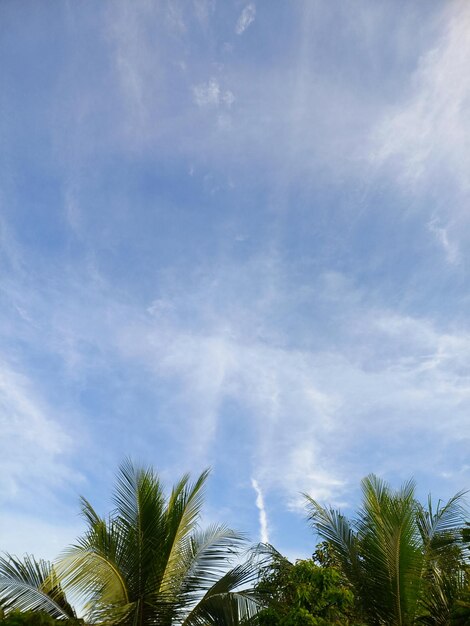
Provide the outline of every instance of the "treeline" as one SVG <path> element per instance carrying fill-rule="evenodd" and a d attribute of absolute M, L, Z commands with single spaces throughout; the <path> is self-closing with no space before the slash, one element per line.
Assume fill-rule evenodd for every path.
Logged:
<path fill-rule="evenodd" d="M 430 497 L 424 506 L 416 499 L 414 481 L 408 481 L 397 491 L 373 475 L 362 480 L 362 503 L 353 520 L 306 497 L 309 522 L 320 541 L 311 558 L 291 563 L 271 545 L 248 546 L 243 536 L 222 524 L 199 528 L 207 471 L 192 482 L 187 474 L 167 494 L 153 468 L 137 468 L 129 460 L 120 467 L 113 496 L 114 509 L 108 517 L 101 517 L 86 499 L 81 498 L 81 510 L 87 526 L 84 534 L 53 563 L 29 556 L 21 558 L 6 554 L 0 558 L 0 625 L 5 626 L 78 626 L 84 623 L 130 626 L 413 626 L 417 625 L 454 626 L 470 625 L 470 527 L 463 493 L 458 493 L 447 502 L 434 505 Z M 79 620 L 70 598 L 80 606 L 84 617 Z"/>
<path fill-rule="evenodd" d="M 63 619 L 61 620 L 53 618 L 51 615 L 44 611 L 21 611 L 16 609 L 9 611 L 7 615 L 2 611 L 0 614 L 0 623 L 4 626 L 84 626 L 84 621 L 80 619 Z"/>

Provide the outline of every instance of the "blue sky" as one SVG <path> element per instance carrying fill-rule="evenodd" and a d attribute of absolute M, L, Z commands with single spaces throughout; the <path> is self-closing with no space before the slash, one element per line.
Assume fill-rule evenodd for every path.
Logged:
<path fill-rule="evenodd" d="M 53 558 L 80 530 L 78 495 L 83 494 L 105 513 L 117 465 L 126 456 L 155 466 L 169 484 L 184 472 L 213 468 L 207 496 L 206 520 L 221 520 L 249 533 L 253 541 L 265 537 L 292 558 L 311 553 L 315 539 L 306 524 L 301 491 L 350 511 L 357 504 L 359 479 L 373 471 L 397 485 L 413 474 L 421 493 L 444 497 L 469 486 L 470 330 L 469 318 L 470 76 L 468 72 L 470 13 L 469 2 L 342 0 L 270 1 L 209 0 L 0 2 L 0 134 L 1 138 L 0 199 L 0 548 Z"/>

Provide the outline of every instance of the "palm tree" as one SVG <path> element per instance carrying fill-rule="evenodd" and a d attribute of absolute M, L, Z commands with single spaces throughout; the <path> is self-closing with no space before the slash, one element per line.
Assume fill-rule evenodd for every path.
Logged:
<path fill-rule="evenodd" d="M 468 574 L 466 570 L 464 553 L 465 547 L 464 522 L 467 513 L 462 505 L 463 491 L 454 496 L 445 504 L 440 501 L 434 511 L 430 495 L 426 508 L 417 502 L 417 523 L 422 541 L 425 566 L 423 573 L 424 582 L 421 603 L 424 611 L 419 621 L 430 626 L 439 625 L 447 625 L 451 616 L 455 611 L 457 602 L 468 585 Z"/>
<path fill-rule="evenodd" d="M 6 613 L 14 609 L 22 611 L 44 611 L 58 619 L 76 619 L 74 610 L 67 600 L 55 570 L 51 563 L 42 559 L 37 561 L 33 556 L 26 555 L 22 560 L 8 554 L 0 558 L 0 608 Z"/>
<path fill-rule="evenodd" d="M 167 498 L 158 476 L 150 468 L 138 469 L 128 460 L 120 468 L 114 495 L 115 511 L 107 518 L 100 517 L 88 501 L 82 498 L 82 512 L 87 524 L 87 530 L 77 543 L 66 550 L 58 564 L 58 571 L 67 590 L 71 590 L 84 603 L 87 621 L 130 626 L 170 626 L 176 624 L 187 626 L 219 625 L 231 626 L 251 617 L 258 611 L 255 594 L 240 588 L 254 579 L 255 571 L 252 562 L 233 564 L 239 558 L 244 542 L 243 537 L 225 526 L 215 525 L 201 531 L 198 526 L 203 499 L 203 488 L 208 475 L 206 470 L 192 485 L 187 474 L 175 485 Z"/>
<path fill-rule="evenodd" d="M 363 502 L 355 520 L 350 521 L 339 511 L 321 506 L 307 495 L 309 518 L 318 535 L 327 542 L 343 574 L 353 589 L 364 621 L 372 625 L 407 626 L 420 622 L 443 626 L 449 623 L 452 607 L 462 585 L 462 531 L 465 513 L 462 492 L 458 493 L 445 504 L 439 502 L 435 511 L 430 498 L 426 509 L 416 500 L 414 481 L 407 481 L 398 491 L 393 491 L 389 485 L 371 474 L 362 481 Z"/>

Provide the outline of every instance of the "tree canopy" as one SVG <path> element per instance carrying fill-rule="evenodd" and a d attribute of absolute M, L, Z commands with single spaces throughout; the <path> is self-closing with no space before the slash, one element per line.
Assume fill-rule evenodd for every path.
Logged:
<path fill-rule="evenodd" d="M 425 508 L 416 498 L 414 481 L 406 481 L 396 492 L 385 482 L 371 474 L 362 481 L 362 504 L 352 521 L 337 510 L 323 507 L 307 495 L 309 518 L 317 534 L 327 542 L 341 571 L 354 593 L 358 610 L 366 623 L 396 626 L 410 626 L 418 622 L 432 624 L 448 624 L 458 598 L 468 584 L 464 553 L 463 530 L 466 513 L 462 491 L 445 503 L 439 502 L 435 508 L 430 497 Z"/>
<path fill-rule="evenodd" d="M 470 626 L 470 526 L 463 492 L 435 505 L 430 496 L 424 506 L 417 500 L 414 481 L 407 481 L 397 490 L 372 474 L 362 481 L 362 503 L 352 518 L 307 496 L 308 518 L 321 541 L 311 558 L 291 562 L 273 547 L 264 543 L 249 551 L 246 537 L 222 524 L 200 527 L 207 470 L 192 482 L 186 474 L 168 492 L 152 467 L 137 467 L 127 460 L 119 469 L 113 494 L 114 508 L 108 516 L 101 516 L 87 499 L 81 498 L 81 512 L 86 524 L 85 532 L 53 563 L 27 555 L 22 558 L 7 554 L 0 557 L 0 626 L 77 626 L 81 623 L 69 599 L 73 597 L 83 609 L 85 622 L 110 626 L 340 626 Z"/>

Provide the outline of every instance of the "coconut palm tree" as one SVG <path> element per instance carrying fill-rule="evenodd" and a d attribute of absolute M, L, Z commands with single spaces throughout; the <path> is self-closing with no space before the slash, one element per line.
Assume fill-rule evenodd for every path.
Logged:
<path fill-rule="evenodd" d="M 430 498 L 426 509 L 416 500 L 414 481 L 407 481 L 398 491 L 393 491 L 389 485 L 371 474 L 362 481 L 363 502 L 356 518 L 352 522 L 339 511 L 321 506 L 307 495 L 309 518 L 318 535 L 327 542 L 345 577 L 353 589 L 364 621 L 370 625 L 407 626 L 420 622 L 443 626 L 449 623 L 453 605 L 462 585 L 462 531 L 465 515 L 462 492 L 458 493 L 445 504 L 439 503 L 435 510 Z"/>
<path fill-rule="evenodd" d="M 100 517 L 88 501 L 82 498 L 82 513 L 87 523 L 87 531 L 76 543 L 65 551 L 57 566 L 64 586 L 79 598 L 85 607 L 87 621 L 130 626 L 171 626 L 175 624 L 191 626 L 240 624 L 257 613 L 256 595 L 240 588 L 254 578 L 255 570 L 251 562 L 233 564 L 239 559 L 244 537 L 224 526 L 213 525 L 203 531 L 199 529 L 204 484 L 209 473 L 205 471 L 192 485 L 187 474 L 176 484 L 167 497 L 159 479 L 152 469 L 137 468 L 127 460 L 119 470 L 114 496 L 115 510 L 108 518 Z"/>
<path fill-rule="evenodd" d="M 466 516 L 466 512 L 462 504 L 463 491 L 455 495 L 445 504 L 439 501 L 435 511 L 429 495 L 426 508 L 417 502 L 417 523 L 422 541 L 425 568 L 423 572 L 424 581 L 421 603 L 424 610 L 419 622 L 430 625 L 447 625 L 451 615 L 455 612 L 456 606 L 462 594 L 468 586 L 468 573 L 465 564 L 465 549 L 464 520 Z"/>
<path fill-rule="evenodd" d="M 51 563 L 42 559 L 36 560 L 33 556 L 27 555 L 22 559 L 7 554 L 0 558 L 0 608 L 6 613 L 14 609 L 24 611 L 44 611 L 59 619 L 76 619 L 74 610 L 67 600 L 55 570 Z"/>

